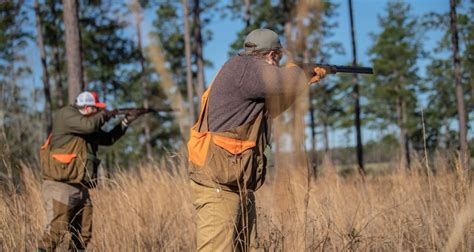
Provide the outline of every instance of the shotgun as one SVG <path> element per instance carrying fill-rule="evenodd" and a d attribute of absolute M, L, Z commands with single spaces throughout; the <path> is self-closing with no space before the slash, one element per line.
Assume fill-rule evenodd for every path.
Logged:
<path fill-rule="evenodd" d="M 307 69 L 313 71 L 311 70 L 315 68 L 316 67 L 324 68 L 327 72 L 328 74 L 345 73 L 366 74 L 373 74 L 373 68 L 368 67 L 348 66 L 331 65 L 327 64 L 320 64 L 306 63 L 302 63 L 300 64 L 296 64 L 302 67 L 305 71 L 305 73 Z"/>
<path fill-rule="evenodd" d="M 117 114 L 132 115 L 139 116 L 148 113 L 170 112 L 174 112 L 178 111 L 171 108 L 121 108 L 117 109 Z"/>

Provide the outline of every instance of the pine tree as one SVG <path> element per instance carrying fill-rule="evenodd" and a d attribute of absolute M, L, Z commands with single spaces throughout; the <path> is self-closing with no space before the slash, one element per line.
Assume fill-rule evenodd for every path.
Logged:
<path fill-rule="evenodd" d="M 409 168 L 410 162 L 409 137 L 413 130 L 415 124 L 413 116 L 417 107 L 416 93 L 419 86 L 419 81 L 417 65 L 417 60 L 420 54 L 420 43 L 417 33 L 418 28 L 416 19 L 410 13 L 410 6 L 402 1 L 394 1 L 388 3 L 385 16 L 379 16 L 379 23 L 382 29 L 382 32 L 373 36 L 375 42 L 370 51 L 375 72 L 372 85 L 370 87 L 370 111 L 379 119 L 376 123 L 381 127 L 394 124 L 398 126 L 399 130 L 399 167 L 404 168 Z"/>
<path fill-rule="evenodd" d="M 195 117 L 196 115 L 194 103 L 194 92 L 192 76 L 191 49 L 191 40 L 189 16 L 189 6 L 187 0 L 182 0 L 183 14 L 184 31 L 183 29 L 184 36 L 185 50 L 186 68 L 186 77 L 187 95 L 189 106 L 189 111 L 191 124 L 195 122 Z"/>
<path fill-rule="evenodd" d="M 33 7 L 35 12 L 36 26 L 37 35 L 36 33 L 37 45 L 40 52 L 42 70 L 43 87 L 45 99 L 44 111 L 47 125 L 46 129 L 47 134 L 51 133 L 52 127 L 52 104 L 50 79 L 47 64 L 46 52 L 44 44 L 42 13 L 39 5 L 38 0 L 35 0 Z"/>
<path fill-rule="evenodd" d="M 66 62 L 68 71 L 68 99 L 70 104 L 73 104 L 76 97 L 85 88 L 83 72 L 83 67 L 81 37 L 79 23 L 79 13 L 80 9 L 78 0 L 63 0 L 63 4 L 64 8 L 63 15 L 65 31 Z"/>
<path fill-rule="evenodd" d="M 37 139 L 40 139 L 43 131 L 36 131 L 42 126 L 35 123 L 34 116 L 29 106 L 34 103 L 33 95 L 25 96 L 24 91 L 26 77 L 30 77 L 31 71 L 28 65 L 27 58 L 25 52 L 28 44 L 33 42 L 31 34 L 25 29 L 27 23 L 32 22 L 28 18 L 26 6 L 23 1 L 17 0 L 10 1 L 0 1 L 0 109 L 0 158 L 5 162 L 0 162 L 0 172 L 9 176 L 13 176 L 18 175 L 19 169 L 11 169 L 18 166 L 20 160 L 23 162 L 33 161 L 37 150 L 34 146 L 38 143 Z"/>
<path fill-rule="evenodd" d="M 44 4 L 45 9 L 42 9 L 42 17 L 44 33 L 44 44 L 47 56 L 47 66 L 50 66 L 49 70 L 50 80 L 52 84 L 53 91 L 52 106 L 53 110 L 64 106 L 67 102 L 67 90 L 64 84 L 67 80 L 65 56 L 64 38 L 64 34 L 62 14 L 62 7 L 61 0 L 46 0 Z"/>
<path fill-rule="evenodd" d="M 439 148 L 451 150 L 456 150 L 459 146 L 459 136 L 456 136 L 455 131 L 450 127 L 457 119 L 457 112 L 455 106 L 445 106 L 445 104 L 456 104 L 456 95 L 453 86 L 455 79 L 453 60 L 452 57 L 448 58 L 444 55 L 452 53 L 452 48 L 450 24 L 450 13 L 428 13 L 424 18 L 424 26 L 429 30 L 437 30 L 445 32 L 433 52 L 433 54 L 428 58 L 431 62 L 427 69 L 427 91 L 430 95 L 426 113 L 431 116 L 427 118 L 430 122 L 427 129 L 432 141 L 428 141 L 428 147 L 432 149 Z M 470 105 L 467 110 L 472 110 L 472 105 L 474 98 L 474 84 L 472 78 L 474 71 L 472 66 L 474 66 L 474 22 L 471 17 L 474 13 L 474 0 L 470 4 L 464 2 L 458 6 L 459 12 L 456 14 L 459 37 L 460 49 L 459 54 L 461 66 L 461 83 L 463 90 L 463 97 L 467 100 L 470 93 Z"/>
<path fill-rule="evenodd" d="M 456 4 L 456 0 L 450 0 L 450 28 L 452 47 L 452 56 L 454 69 L 455 83 L 458 119 L 459 131 L 460 153 L 460 163 L 462 171 L 464 176 L 463 177 L 465 185 L 468 186 L 469 175 L 470 167 L 470 156 L 468 148 L 467 135 L 467 118 L 465 104 L 465 100 L 462 82 L 461 61 L 459 54 L 459 39 L 457 25 Z"/>
<path fill-rule="evenodd" d="M 365 174 L 364 164 L 363 157 L 363 147 L 362 143 L 361 122 L 360 100 L 360 96 L 358 78 L 357 74 L 354 74 L 352 80 L 353 86 L 353 90 L 352 94 L 354 99 L 354 124 L 356 131 L 356 145 L 357 159 L 359 172 L 363 177 Z M 352 0 L 348 0 L 350 21 L 351 32 L 352 52 L 353 60 L 352 65 L 357 67 L 357 51 L 356 47 L 355 34 L 353 13 Z"/>

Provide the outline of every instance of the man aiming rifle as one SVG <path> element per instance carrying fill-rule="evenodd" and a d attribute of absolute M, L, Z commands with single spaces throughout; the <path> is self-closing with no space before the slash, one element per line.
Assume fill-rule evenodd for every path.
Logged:
<path fill-rule="evenodd" d="M 57 112 L 54 121 L 52 131 L 45 144 L 41 147 L 40 154 L 43 181 L 42 192 L 47 219 L 46 225 L 43 236 L 39 242 L 39 251 L 54 251 L 69 229 L 73 233 L 69 247 L 72 251 L 85 249 L 92 236 L 92 203 L 88 191 L 96 185 L 97 171 L 100 161 L 97 157 L 99 146 L 110 146 L 123 136 L 131 122 L 147 111 L 141 110 L 133 110 L 121 111 L 126 115 L 111 131 L 107 132 L 100 129 L 106 122 L 116 115 L 122 112 L 119 110 L 105 111 L 106 104 L 99 102 L 96 92 L 82 92 L 77 97 L 74 104 L 64 107 Z"/>

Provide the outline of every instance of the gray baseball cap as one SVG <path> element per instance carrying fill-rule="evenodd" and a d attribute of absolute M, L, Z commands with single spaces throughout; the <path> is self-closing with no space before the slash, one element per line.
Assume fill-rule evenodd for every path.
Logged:
<path fill-rule="evenodd" d="M 260 51 L 267 50 L 277 50 L 282 48 L 278 35 L 278 34 L 271 30 L 263 28 L 264 29 L 256 29 L 250 32 L 247 36 L 244 42 L 244 48 L 246 52 Z"/>

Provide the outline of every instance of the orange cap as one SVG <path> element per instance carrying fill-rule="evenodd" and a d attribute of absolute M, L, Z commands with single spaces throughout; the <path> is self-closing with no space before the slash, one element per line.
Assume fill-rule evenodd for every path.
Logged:
<path fill-rule="evenodd" d="M 90 91 L 90 92 L 94 98 L 95 102 L 95 106 L 99 108 L 103 108 L 102 109 L 106 107 L 106 104 L 99 101 L 99 98 L 97 92 L 94 91 Z"/>

